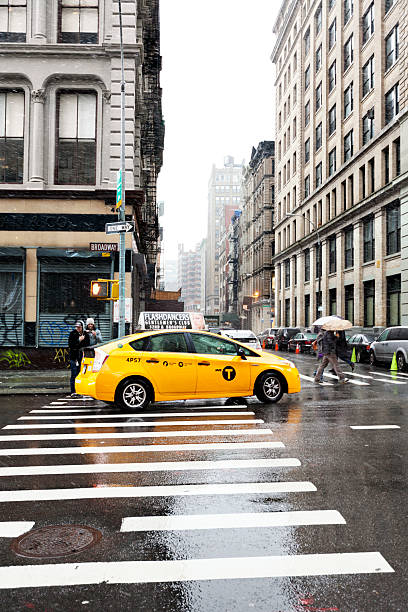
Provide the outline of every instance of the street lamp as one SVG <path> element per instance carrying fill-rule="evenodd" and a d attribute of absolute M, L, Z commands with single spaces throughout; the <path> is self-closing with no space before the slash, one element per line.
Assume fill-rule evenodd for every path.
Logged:
<path fill-rule="evenodd" d="M 321 298 L 321 281 L 322 259 L 321 242 L 318 228 L 314 222 L 310 218 L 308 215 L 303 216 L 303 215 L 295 213 L 286 213 L 286 217 L 292 217 L 297 216 L 303 219 L 303 218 L 307 220 L 313 227 L 316 232 L 317 236 L 318 252 L 319 256 L 318 279 L 318 293 L 319 305 L 317 311 L 321 313 L 322 311 L 322 302 L 320 305 L 320 301 L 323 302 Z"/>

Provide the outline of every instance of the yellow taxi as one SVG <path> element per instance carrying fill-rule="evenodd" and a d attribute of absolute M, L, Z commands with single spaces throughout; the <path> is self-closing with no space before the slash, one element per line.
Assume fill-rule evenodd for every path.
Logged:
<path fill-rule="evenodd" d="M 188 330 L 160 330 L 141 332 L 94 347 L 85 348 L 80 372 L 76 379 L 76 392 L 107 402 L 113 402 L 125 409 L 143 409 L 151 402 L 205 398 L 256 396 L 261 402 L 268 403 L 277 402 L 284 393 L 296 393 L 300 391 L 300 380 L 298 370 L 292 362 L 264 351 L 251 349 L 242 344 L 211 333 Z"/>

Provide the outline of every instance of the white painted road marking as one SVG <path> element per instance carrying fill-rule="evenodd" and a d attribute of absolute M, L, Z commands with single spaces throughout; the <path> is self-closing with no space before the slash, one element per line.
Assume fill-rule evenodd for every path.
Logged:
<path fill-rule="evenodd" d="M 351 385 L 352 384 L 359 386 L 369 386 L 369 383 L 357 380 L 350 380 L 348 381 Z M 338 378 L 337 376 L 327 372 L 324 372 L 324 376 L 338 380 Z M 345 373 L 346 378 L 348 377 L 347 373 L 346 375 Z"/>
<path fill-rule="evenodd" d="M 250 528 L 259 527 L 298 526 L 315 525 L 346 524 L 345 520 L 339 512 L 332 510 L 318 510 L 312 511 L 276 512 L 218 514 L 154 516 L 126 517 L 122 519 L 121 532 L 148 531 L 177 530 L 213 529 Z"/>
<path fill-rule="evenodd" d="M 314 377 L 308 376 L 303 374 L 299 374 L 300 378 L 304 380 L 307 380 L 311 382 L 314 382 Z M 334 386 L 332 383 L 324 382 L 321 384 L 324 386 Z"/>
<path fill-rule="evenodd" d="M 135 472 L 172 471 L 207 470 L 215 470 L 261 468 L 272 468 L 297 467 L 301 465 L 300 460 L 293 458 L 274 458 L 270 459 L 219 460 L 211 461 L 186 461 L 133 463 L 73 464 L 36 466 L 4 467 L 0 467 L 0 477 L 15 476 L 65 475 L 70 474 L 122 473 Z"/>
<path fill-rule="evenodd" d="M 57 501 L 79 499 L 98 499 L 179 496 L 211 495 L 260 494 L 307 492 L 316 492 L 316 487 L 310 482 L 295 482 L 238 483 L 175 485 L 151 486 L 133 487 L 99 486 L 88 488 L 40 489 L 28 490 L 0 491 L 0 503 L 15 502 Z"/>
<path fill-rule="evenodd" d="M 170 582 L 183 582 L 189 580 L 211 580 L 307 576 L 388 573 L 395 572 L 379 552 L 318 554 L 198 559 L 190 559 L 166 561 L 137 561 L 70 563 L 0 567 L 0 588 L 7 589 L 26 588 L 31 587 L 70 586 L 86 584 L 124 584 Z"/>
<path fill-rule="evenodd" d="M 74 454 L 119 453 L 172 452 L 184 451 L 221 450 L 236 450 L 243 449 L 247 450 L 256 449 L 278 449 L 285 448 L 285 445 L 279 441 L 272 441 L 270 442 L 231 442 L 187 444 L 153 445 L 143 445 L 127 446 L 123 445 L 111 446 L 87 446 L 59 447 L 53 448 L 47 447 L 25 448 L 12 448 L 0 449 L 0 456 L 17 456 L 40 455 Z"/>
<path fill-rule="evenodd" d="M 98 439 L 121 439 L 144 438 L 177 437 L 206 437 L 221 436 L 225 437 L 232 436 L 242 436 L 269 435 L 273 433 L 271 429 L 267 428 L 263 429 L 254 429 L 247 428 L 243 429 L 207 430 L 193 430 L 141 432 L 118 432 L 67 434 L 28 434 L 0 435 L 0 442 L 19 441 L 59 440 Z"/>
<path fill-rule="evenodd" d="M 382 372 L 371 371 L 368 373 L 373 374 L 379 376 L 381 376 L 393 378 L 402 378 L 404 381 L 408 375 L 401 372 L 389 374 L 384 372 Z"/>
<path fill-rule="evenodd" d="M 35 523 L 30 521 L 12 521 L 8 522 L 0 522 L 0 537 L 6 538 L 17 537 L 31 530 Z"/>
<path fill-rule="evenodd" d="M 54 419 L 58 420 L 71 419 L 106 419 L 129 418 L 169 417 L 184 417 L 207 416 L 205 415 L 214 416 L 219 416 L 255 415 L 254 411 L 246 411 L 244 412 L 194 412 L 190 414 L 185 412 L 181 413 L 145 413 L 147 414 L 139 413 L 138 414 L 132 413 L 99 414 L 95 415 L 79 414 L 81 415 L 70 414 L 62 416 L 53 414 L 48 416 L 32 416 L 20 417 L 16 420 L 47 420 Z M 71 413 L 71 411 L 67 411 L 66 412 Z"/>
<path fill-rule="evenodd" d="M 72 429 L 78 427 L 82 428 L 125 427 L 162 427 L 184 425 L 230 425 L 253 424 L 264 423 L 263 419 L 221 419 L 219 420 L 201 420 L 191 421 L 187 420 L 167 421 L 148 421 L 97 423 L 91 423 L 51 424 L 9 425 L 2 428 L 3 430 L 16 429 Z"/>
<path fill-rule="evenodd" d="M 364 430 L 389 429 L 400 429 L 400 426 L 394 425 L 368 425 L 366 426 L 350 426 L 351 429 L 360 430 Z"/>

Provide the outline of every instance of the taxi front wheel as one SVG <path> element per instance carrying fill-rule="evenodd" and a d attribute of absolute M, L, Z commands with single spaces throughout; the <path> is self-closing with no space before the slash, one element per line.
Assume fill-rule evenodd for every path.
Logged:
<path fill-rule="evenodd" d="M 122 383 L 119 387 L 116 394 L 116 401 L 123 409 L 144 409 L 150 404 L 150 389 L 148 385 L 143 379 L 136 379 L 131 379 Z"/>
<path fill-rule="evenodd" d="M 284 392 L 282 380 L 279 375 L 272 373 L 266 373 L 261 376 L 257 384 L 255 392 L 256 396 L 261 402 L 266 403 L 274 403 L 280 400 Z"/>

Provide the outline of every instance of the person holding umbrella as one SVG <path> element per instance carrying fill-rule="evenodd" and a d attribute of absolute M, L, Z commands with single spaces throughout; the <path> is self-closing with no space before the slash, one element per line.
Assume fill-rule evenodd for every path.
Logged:
<path fill-rule="evenodd" d="M 336 317 L 331 317 L 331 320 L 326 321 L 322 326 L 324 333 L 321 342 L 321 348 L 323 355 L 323 359 L 321 364 L 316 373 L 314 380 L 315 384 L 320 384 L 321 380 L 321 377 L 326 366 L 330 363 L 334 371 L 338 377 L 340 383 L 346 383 L 349 379 L 346 378 L 339 365 L 336 352 L 338 336 L 337 331 L 340 329 L 347 329 L 352 327 L 352 324 L 348 321 L 340 319 Z"/>

